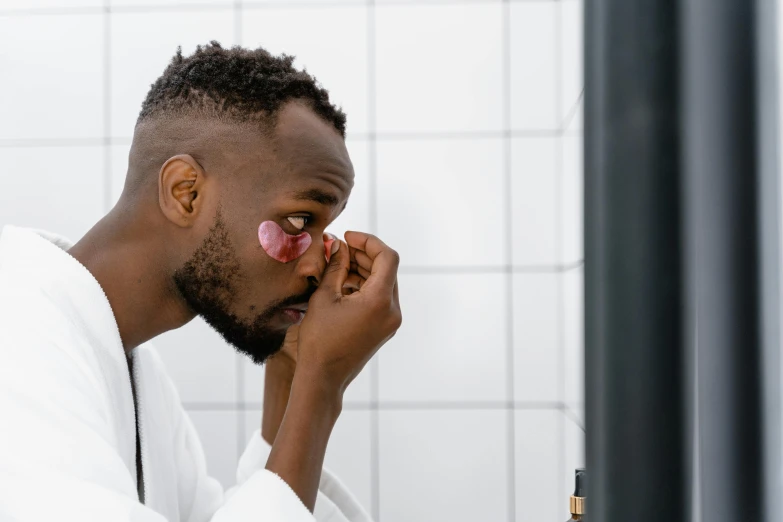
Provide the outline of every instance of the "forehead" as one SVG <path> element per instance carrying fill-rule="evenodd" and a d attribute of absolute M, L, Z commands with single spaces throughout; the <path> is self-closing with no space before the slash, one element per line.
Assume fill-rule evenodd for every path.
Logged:
<path fill-rule="evenodd" d="M 300 191 L 305 185 L 317 185 L 332 192 L 344 202 L 350 193 L 354 182 L 354 171 L 343 138 L 333 126 L 323 120 L 309 108 L 299 103 L 288 103 L 278 114 L 272 142 L 272 153 L 276 168 L 282 174 L 280 188 Z"/>

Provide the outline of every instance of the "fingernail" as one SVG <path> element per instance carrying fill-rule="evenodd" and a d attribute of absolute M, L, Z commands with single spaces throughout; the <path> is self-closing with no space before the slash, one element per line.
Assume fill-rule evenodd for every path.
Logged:
<path fill-rule="evenodd" d="M 340 245 L 341 242 L 338 240 L 336 240 L 332 243 L 331 248 L 331 255 L 333 255 L 339 251 Z"/>

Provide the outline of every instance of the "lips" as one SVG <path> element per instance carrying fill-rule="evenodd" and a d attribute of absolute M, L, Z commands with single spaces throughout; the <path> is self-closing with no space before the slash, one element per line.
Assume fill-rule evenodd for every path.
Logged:
<path fill-rule="evenodd" d="M 297 324 L 301 322 L 305 315 L 305 311 L 291 308 L 287 308 L 282 310 L 287 319 L 289 319 L 292 323 Z"/>

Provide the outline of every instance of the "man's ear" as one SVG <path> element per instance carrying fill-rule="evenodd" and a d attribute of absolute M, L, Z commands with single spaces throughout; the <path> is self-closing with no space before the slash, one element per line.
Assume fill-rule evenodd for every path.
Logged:
<path fill-rule="evenodd" d="M 172 222 L 183 227 L 191 227 L 201 207 L 201 200 L 198 195 L 204 185 L 205 175 L 203 168 L 193 157 L 187 154 L 172 156 L 162 166 L 158 177 L 159 193 L 159 205 L 164 215 Z"/>

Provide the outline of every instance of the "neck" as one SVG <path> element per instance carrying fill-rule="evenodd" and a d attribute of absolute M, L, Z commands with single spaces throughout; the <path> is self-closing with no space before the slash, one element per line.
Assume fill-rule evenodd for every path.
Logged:
<path fill-rule="evenodd" d="M 155 227 L 150 223 L 129 219 L 134 213 L 129 210 L 121 210 L 118 206 L 102 219 L 76 244 L 69 250 L 69 254 L 83 264 L 97 280 L 105 292 L 113 310 L 126 354 L 136 347 L 164 332 L 183 326 L 194 317 L 180 297 L 174 284 L 160 237 L 148 232 Z"/>

